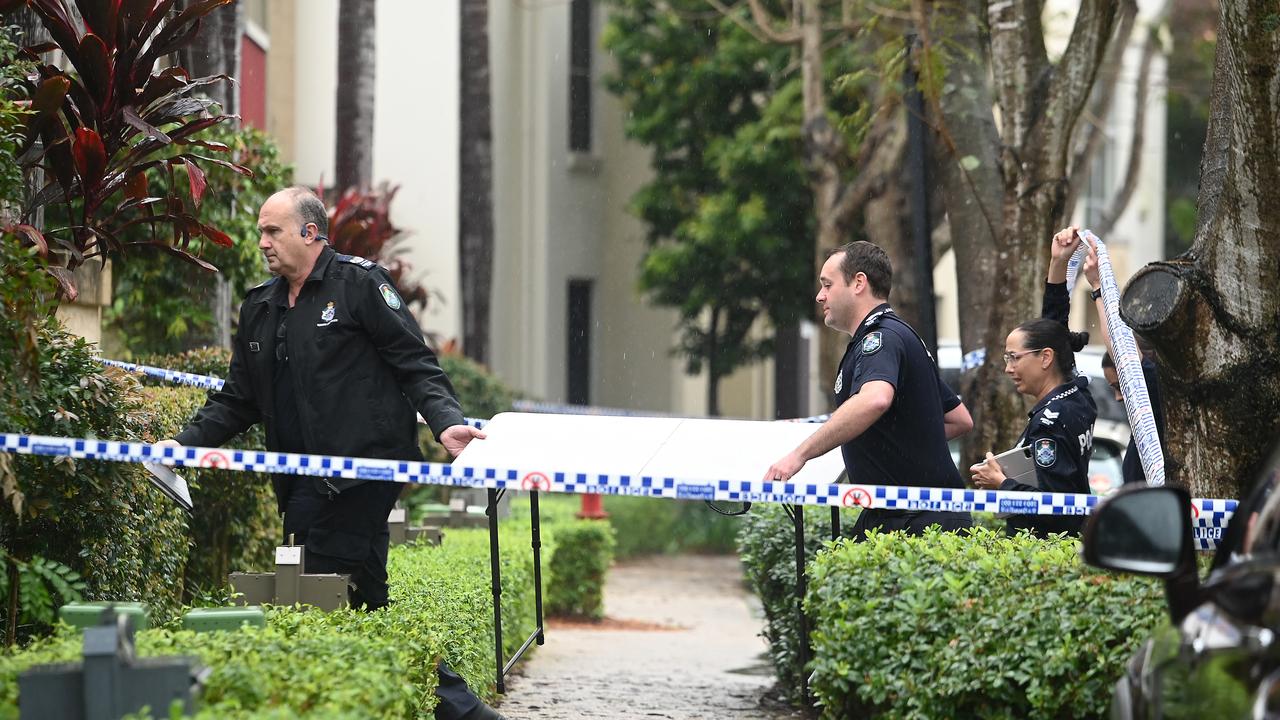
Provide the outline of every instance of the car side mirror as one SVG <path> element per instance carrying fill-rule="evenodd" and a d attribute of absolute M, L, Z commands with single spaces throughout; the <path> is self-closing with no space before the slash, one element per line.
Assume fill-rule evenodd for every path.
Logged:
<path fill-rule="evenodd" d="M 1169 579 L 1196 572 L 1191 523 L 1190 495 L 1184 488 L 1169 486 L 1135 486 L 1123 488 L 1102 502 L 1090 515 L 1083 532 L 1083 555 L 1086 562 L 1096 567 Z"/>

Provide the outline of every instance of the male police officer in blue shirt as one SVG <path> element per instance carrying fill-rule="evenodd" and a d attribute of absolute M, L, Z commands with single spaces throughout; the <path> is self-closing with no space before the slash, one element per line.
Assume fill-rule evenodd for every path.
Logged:
<path fill-rule="evenodd" d="M 328 219 L 324 205 L 310 190 L 294 187 L 273 194 L 259 212 L 259 245 L 275 277 L 249 291 L 242 307 L 227 380 L 172 443 L 217 447 L 257 423 L 265 425 L 267 449 L 276 451 L 421 461 L 416 414 L 420 412 L 441 444 L 454 456 L 481 433 L 466 424 L 452 387 L 384 268 L 362 258 L 338 254 L 327 244 Z M 374 611 L 387 605 L 388 514 L 401 490 L 399 483 L 281 475 L 272 477 L 287 539 L 305 546 L 305 566 L 312 572 L 350 574 L 352 605 Z M 437 718 L 470 720 L 502 717 L 471 694 L 460 676 L 441 665 Z"/>
<path fill-rule="evenodd" d="M 869 242 L 851 242 L 831 252 L 820 273 L 820 289 L 815 300 L 823 306 L 825 325 L 852 336 L 833 386 L 838 407 L 827 421 L 801 445 L 772 465 L 764 475 L 764 480 L 788 480 L 808 462 L 840 445 L 850 482 L 874 485 L 964 488 L 961 477 L 951 457 L 946 441 L 967 432 L 973 425 L 969 412 L 940 376 L 933 358 L 915 331 L 894 314 L 887 301 L 892 282 L 892 268 L 886 252 Z M 863 509 L 850 536 L 862 540 L 867 530 L 901 530 L 918 535 L 932 524 L 950 530 L 971 526 L 970 514 L 958 512 Z"/>

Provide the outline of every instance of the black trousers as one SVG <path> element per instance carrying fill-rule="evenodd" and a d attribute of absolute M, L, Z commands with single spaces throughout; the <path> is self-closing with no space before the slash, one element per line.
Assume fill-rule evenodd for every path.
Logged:
<path fill-rule="evenodd" d="M 863 542 L 866 538 L 866 532 L 873 529 L 880 532 L 903 531 L 907 534 L 916 536 L 923 535 L 926 528 L 932 525 L 939 525 L 943 531 L 955 531 L 972 526 L 972 518 L 969 513 L 957 512 L 889 510 L 885 509 L 863 509 L 848 536 L 855 542 Z"/>
<path fill-rule="evenodd" d="M 389 605 L 386 567 L 389 542 L 387 518 L 402 488 L 399 483 L 374 481 L 355 486 L 335 495 L 317 489 L 318 482 L 306 477 L 292 477 L 286 484 L 289 490 L 284 517 L 285 542 L 305 546 L 304 566 L 307 573 L 336 573 L 350 575 L 349 599 L 353 608 L 375 611 Z M 438 666 L 438 687 L 436 693 L 440 699 L 435 715 L 438 720 L 458 720 L 479 705 L 479 700 L 466 685 L 465 680 L 441 662 Z"/>

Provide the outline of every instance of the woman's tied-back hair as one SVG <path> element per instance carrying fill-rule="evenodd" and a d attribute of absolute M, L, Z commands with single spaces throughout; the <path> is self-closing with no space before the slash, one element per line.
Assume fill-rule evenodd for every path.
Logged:
<path fill-rule="evenodd" d="M 887 299 L 892 287 L 892 266 L 887 254 L 881 247 L 865 241 L 853 241 L 827 252 L 828 258 L 841 253 L 845 253 L 840 263 L 840 271 L 846 283 L 851 283 L 857 273 L 861 272 L 866 276 L 873 295 L 881 299 Z"/>
<path fill-rule="evenodd" d="M 1089 337 L 1088 332 L 1070 332 L 1065 325 L 1053 320 L 1041 318 L 1020 324 L 1016 329 L 1025 335 L 1025 349 L 1037 349 L 1046 348 L 1054 350 L 1056 367 L 1064 381 L 1070 380 L 1076 376 L 1074 353 L 1080 351 L 1087 344 Z"/>

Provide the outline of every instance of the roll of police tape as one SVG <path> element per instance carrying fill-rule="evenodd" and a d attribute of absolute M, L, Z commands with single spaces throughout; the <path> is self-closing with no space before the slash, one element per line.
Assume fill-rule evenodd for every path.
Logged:
<path fill-rule="evenodd" d="M 132 373 L 145 375 L 174 383 L 196 387 L 209 390 L 221 390 L 225 381 L 220 378 L 131 363 L 98 357 L 98 361 L 107 366 L 119 368 Z M 482 419 L 470 418 L 464 418 L 467 424 L 478 429 L 483 428 L 487 421 Z M 418 423 L 426 424 L 425 419 L 418 415 Z"/>
<path fill-rule="evenodd" d="M 623 495 L 668 498 L 875 509 L 1051 515 L 1087 515 L 1101 500 L 1100 496 L 1078 494 L 882 486 L 841 483 L 824 484 L 673 477 L 617 475 L 568 469 L 461 467 L 437 463 L 183 446 L 175 447 L 144 443 L 0 433 L 0 449 L 10 453 L 133 463 L 151 462 L 169 466 L 455 486 L 579 494 Z M 1191 502 L 1197 547 L 1214 548 L 1237 505 L 1236 500 L 1196 499 Z"/>
<path fill-rule="evenodd" d="M 1142 358 L 1131 330 L 1119 315 L 1120 293 L 1105 243 L 1089 230 L 1080 230 L 1081 237 L 1093 242 L 1097 248 L 1099 276 L 1102 288 L 1101 296 L 1105 314 L 1102 320 L 1106 323 L 1125 406 L 1136 447 L 1148 484 L 1156 486 L 1165 484 L 1163 455 L 1151 402 L 1141 365 Z"/>

